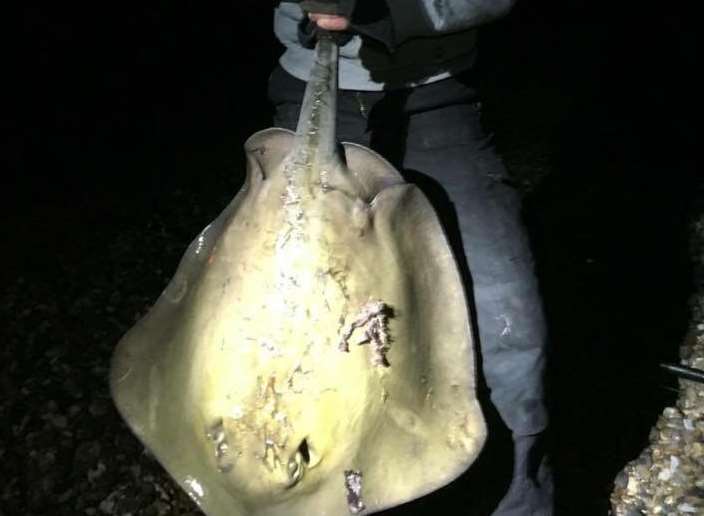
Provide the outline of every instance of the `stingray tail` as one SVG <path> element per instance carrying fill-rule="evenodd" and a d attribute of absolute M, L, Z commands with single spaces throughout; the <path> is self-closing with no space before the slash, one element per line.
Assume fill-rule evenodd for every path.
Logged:
<path fill-rule="evenodd" d="M 319 31 L 315 52 L 315 60 L 306 89 L 296 132 L 299 140 L 299 151 L 305 154 L 304 160 L 310 164 L 325 164 L 336 159 L 336 114 L 338 59 L 338 46 L 334 35 L 326 31 Z"/>

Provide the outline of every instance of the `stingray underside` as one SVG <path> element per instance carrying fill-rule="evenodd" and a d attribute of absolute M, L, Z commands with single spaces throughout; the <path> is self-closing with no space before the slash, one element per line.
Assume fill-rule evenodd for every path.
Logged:
<path fill-rule="evenodd" d="M 206 513 L 213 516 L 340 516 L 351 513 L 369 514 L 429 493 L 460 475 L 477 456 L 485 438 L 484 421 L 476 399 L 473 346 L 463 285 L 445 234 L 429 202 L 415 186 L 406 183 L 387 161 L 363 147 L 345 143 L 342 163 L 317 172 L 318 181 L 300 184 L 296 160 L 290 156 L 297 136 L 283 129 L 268 129 L 247 140 L 248 170 L 246 184 L 229 206 L 191 243 L 170 283 L 148 314 L 120 341 L 113 360 L 111 383 L 114 400 L 130 427 Z"/>

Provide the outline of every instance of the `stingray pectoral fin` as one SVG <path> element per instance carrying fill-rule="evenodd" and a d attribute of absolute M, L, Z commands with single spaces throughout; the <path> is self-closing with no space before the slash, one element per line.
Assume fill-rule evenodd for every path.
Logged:
<path fill-rule="evenodd" d="M 478 456 L 486 437 L 485 423 L 476 398 L 474 352 L 465 293 L 459 272 L 447 239 L 434 210 L 425 196 L 414 185 L 404 184 L 382 190 L 372 203 L 374 230 L 378 241 L 383 244 L 386 265 L 400 268 L 405 279 L 405 294 L 391 321 L 392 344 L 388 356 L 391 365 L 384 382 L 388 396 L 383 420 L 365 443 L 358 462 L 365 478 L 364 490 L 366 499 L 376 511 L 422 496 L 446 484 L 461 474 Z"/>

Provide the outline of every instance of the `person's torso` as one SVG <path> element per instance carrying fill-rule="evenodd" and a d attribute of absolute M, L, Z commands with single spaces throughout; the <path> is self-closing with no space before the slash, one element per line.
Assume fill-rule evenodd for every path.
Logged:
<path fill-rule="evenodd" d="M 387 51 L 383 45 L 357 35 L 340 48 L 339 75 L 339 88 L 346 90 L 375 91 L 420 85 L 443 79 L 472 67 L 476 53 L 476 30 L 468 30 L 446 35 L 412 39 L 402 44 L 392 53 Z M 314 51 L 303 47 L 298 38 L 298 26 L 305 15 L 296 3 L 282 2 L 274 11 L 274 32 L 286 49 L 279 61 L 282 67 L 293 76 L 306 81 L 313 62 Z"/>

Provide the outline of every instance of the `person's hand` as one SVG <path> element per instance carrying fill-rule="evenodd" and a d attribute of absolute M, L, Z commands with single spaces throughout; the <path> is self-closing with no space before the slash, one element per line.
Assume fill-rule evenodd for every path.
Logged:
<path fill-rule="evenodd" d="M 308 16 L 310 20 L 317 24 L 318 27 L 325 30 L 334 31 L 343 31 L 349 29 L 349 19 L 346 17 L 338 15 L 315 13 L 309 13 Z"/>

